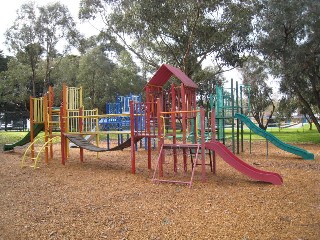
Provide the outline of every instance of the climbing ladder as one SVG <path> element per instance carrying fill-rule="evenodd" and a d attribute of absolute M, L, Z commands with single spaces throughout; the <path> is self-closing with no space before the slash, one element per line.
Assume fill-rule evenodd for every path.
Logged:
<path fill-rule="evenodd" d="M 194 177 L 196 167 L 198 164 L 199 155 L 201 146 L 201 144 L 163 144 L 161 147 L 158 158 L 156 167 L 152 178 L 153 182 L 162 182 L 167 183 L 184 184 L 189 185 L 190 189 L 191 188 Z M 175 153 L 177 149 L 181 149 L 185 150 L 186 153 L 188 149 L 189 151 L 193 150 L 195 153 L 195 158 L 193 162 L 191 174 L 190 179 L 190 181 L 183 181 L 164 179 L 163 166 L 165 162 L 165 154 L 166 150 L 173 150 Z M 174 172 L 177 173 L 177 161 L 175 157 L 174 160 Z M 184 171 L 185 172 L 187 172 L 187 163 L 183 161 Z"/>

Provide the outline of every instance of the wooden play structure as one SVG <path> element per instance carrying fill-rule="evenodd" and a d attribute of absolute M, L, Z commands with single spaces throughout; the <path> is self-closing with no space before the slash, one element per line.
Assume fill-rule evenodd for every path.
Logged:
<path fill-rule="evenodd" d="M 71 87 L 63 85 L 61 97 L 61 105 L 58 109 L 53 107 L 53 91 L 51 87 L 46 95 L 41 98 L 30 98 L 30 137 L 31 143 L 26 152 L 31 149 L 31 157 L 36 167 L 40 152 L 45 151 L 45 158 L 46 164 L 53 156 L 52 143 L 54 139 L 61 138 L 61 164 L 66 164 L 69 154 L 70 141 L 79 148 L 80 162 L 84 162 L 84 150 L 96 152 L 98 157 L 99 152 L 116 151 L 131 148 L 131 172 L 136 173 L 136 146 L 141 139 L 146 138 L 147 146 L 147 168 L 152 170 L 152 150 L 151 139 L 157 139 L 157 159 L 152 180 L 157 182 L 185 184 L 191 187 L 199 165 L 201 181 L 206 181 L 206 171 L 207 165 L 213 174 L 216 169 L 215 160 L 215 154 L 219 154 L 226 162 L 239 171 L 254 179 L 282 185 L 282 178 L 278 174 L 255 169 L 238 158 L 225 146 L 215 140 L 215 113 L 214 109 L 206 113 L 202 107 L 197 108 L 196 101 L 197 85 L 185 74 L 179 69 L 164 63 L 157 71 L 144 88 L 146 97 L 146 102 L 130 101 L 130 111 L 123 113 L 99 114 L 97 109 L 85 109 L 83 105 L 83 91 L 81 87 Z M 124 130 L 110 129 L 100 130 L 99 125 L 100 119 L 114 118 L 123 117 L 130 120 L 130 129 Z M 101 134 L 126 134 L 130 137 L 125 141 L 111 147 L 104 147 L 99 140 Z M 35 135 L 44 129 L 44 143 L 36 157 L 34 149 Z M 61 129 L 59 135 L 53 135 L 53 127 Z M 180 171 L 187 179 L 175 179 Z M 92 137 L 87 138 L 87 136 L 94 136 L 96 144 L 92 143 Z M 172 173 L 173 177 L 168 178 L 168 172 Z M 192 164 L 188 170 L 188 163 Z M 24 164 L 25 155 L 22 164 Z"/>
<path fill-rule="evenodd" d="M 54 95 L 52 87 L 50 86 L 47 93 L 42 97 L 34 98 L 36 97 L 30 97 L 30 132 L 21 140 L 17 142 L 14 146 L 20 146 L 25 144 L 31 141 L 31 143 L 26 150 L 21 161 L 21 167 L 25 166 L 25 160 L 28 152 L 31 151 L 31 158 L 33 161 L 33 167 L 36 168 L 40 157 L 42 152 L 45 152 L 45 162 L 48 163 L 50 158 L 51 160 L 53 157 L 53 141 L 61 136 L 53 133 L 53 129 L 59 127 L 59 108 L 53 108 Z M 44 142 L 38 151 L 36 153 L 34 145 L 38 142 Z M 36 136 L 42 131 L 44 131 L 44 134 L 41 138 Z"/>

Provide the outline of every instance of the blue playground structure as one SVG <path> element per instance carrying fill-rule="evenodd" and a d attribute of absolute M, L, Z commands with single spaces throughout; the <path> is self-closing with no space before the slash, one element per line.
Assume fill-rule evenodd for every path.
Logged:
<path fill-rule="evenodd" d="M 111 132 L 107 136 L 107 149 L 111 148 L 110 147 L 110 134 L 116 134 L 117 134 L 118 144 L 119 145 L 129 138 L 130 132 L 130 101 L 138 102 L 142 102 L 142 98 L 141 95 L 135 95 L 131 94 L 126 96 L 116 96 L 116 103 L 106 103 L 106 118 L 100 118 L 99 123 L 100 129 L 104 131 Z M 140 117 L 135 118 L 135 125 L 140 132 L 145 129 L 144 109 L 138 109 L 139 113 L 141 113 Z M 144 144 L 140 141 L 140 148 Z M 146 142 L 144 145 L 146 146 Z"/>

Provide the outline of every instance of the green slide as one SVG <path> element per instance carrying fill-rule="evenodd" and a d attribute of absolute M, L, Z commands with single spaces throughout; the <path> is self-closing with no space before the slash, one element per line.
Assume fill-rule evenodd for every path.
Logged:
<path fill-rule="evenodd" d="M 15 146 L 22 146 L 30 142 L 30 138 L 31 132 L 29 131 L 22 139 L 12 144 L 5 144 L 3 148 L 4 151 L 8 151 L 13 150 Z M 34 137 L 38 135 L 44 128 L 44 124 L 35 124 L 34 127 Z"/>
<path fill-rule="evenodd" d="M 307 151 L 303 149 L 287 144 L 280 140 L 270 133 L 258 127 L 246 116 L 242 114 L 236 113 L 234 118 L 237 118 L 246 124 L 248 127 L 250 129 L 257 134 L 263 137 L 272 143 L 279 148 L 283 150 L 294 154 L 302 157 L 303 159 L 308 160 L 314 160 L 314 154 Z"/>

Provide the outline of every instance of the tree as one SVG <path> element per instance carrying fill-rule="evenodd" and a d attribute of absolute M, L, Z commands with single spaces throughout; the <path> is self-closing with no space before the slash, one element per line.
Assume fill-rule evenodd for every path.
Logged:
<path fill-rule="evenodd" d="M 138 94 L 142 92 L 146 82 L 143 81 L 139 75 L 139 69 L 135 63 L 134 62 L 130 54 L 130 53 L 125 50 L 121 51 L 117 59 L 117 64 L 114 69 L 112 73 L 112 77 L 116 85 L 117 91 L 116 89 L 116 94 L 118 95 L 122 95 L 122 96 L 130 94 Z"/>
<path fill-rule="evenodd" d="M 82 0 L 80 3 L 80 19 L 93 19 L 98 16 L 102 16 L 105 26 L 104 31 L 109 33 L 117 39 L 119 43 L 135 55 L 140 61 L 148 66 L 152 66 L 154 70 L 158 68 L 162 62 L 168 63 L 180 68 L 189 76 L 201 70 L 203 61 L 209 58 L 215 63 L 219 64 L 218 73 L 226 66 L 236 67 L 242 64 L 244 60 L 244 51 L 251 47 L 250 38 L 248 37 L 252 30 L 251 20 L 253 15 L 251 1 L 197 1 L 191 0 L 181 1 L 177 0 L 163 1 L 157 1 L 141 0 L 137 1 L 127 0 L 100 0 L 94 1 Z"/>
<path fill-rule="evenodd" d="M 10 49 L 20 60 L 28 63 L 33 72 L 32 77 L 33 86 L 32 95 L 35 96 L 40 93 L 35 92 L 37 87 L 35 85 L 37 77 L 38 66 L 43 56 L 45 60 L 45 69 L 44 76 L 40 76 L 44 79 L 43 84 L 43 92 L 46 92 L 49 85 L 49 77 L 52 67 L 53 59 L 59 55 L 57 54 L 64 54 L 69 49 L 70 45 L 75 45 L 80 36 L 75 28 L 75 24 L 67 8 L 58 2 L 41 7 L 36 7 L 34 3 L 30 2 L 31 3 L 23 4 L 17 12 L 17 17 L 13 24 L 6 32 L 6 42 Z M 58 49 L 58 44 L 61 49 L 62 47 L 62 52 L 60 53 Z M 63 43 L 67 45 L 61 47 Z"/>
<path fill-rule="evenodd" d="M 193 79 L 194 81 L 198 83 L 198 86 L 197 93 L 199 96 L 198 104 L 201 106 L 204 106 L 206 102 L 207 103 L 209 102 L 210 96 L 211 95 L 215 93 L 216 86 L 220 86 L 225 82 L 225 78 L 221 74 L 217 74 L 218 70 L 213 67 L 207 67 L 202 70 L 194 74 Z"/>
<path fill-rule="evenodd" d="M 0 72 L 5 71 L 7 70 L 7 66 L 9 59 L 9 58 L 4 56 L 3 53 L 2 49 L 1 51 L 0 49 Z"/>
<path fill-rule="evenodd" d="M 115 65 L 111 60 L 107 58 L 104 52 L 100 47 L 96 47 L 81 57 L 79 64 L 79 69 L 78 78 L 79 82 L 83 88 L 87 90 L 84 93 L 84 104 L 87 109 L 91 109 L 94 107 L 98 107 L 100 111 L 105 111 L 105 105 L 107 101 L 114 101 L 117 90 L 116 84 L 112 77 L 112 73 L 115 67 Z"/>
<path fill-rule="evenodd" d="M 276 77 L 281 78 L 280 89 L 283 94 L 297 97 L 312 120 L 315 124 L 316 128 L 320 133 L 320 124 L 315 115 L 320 112 L 320 44 L 319 46 L 320 30 L 319 26 L 320 22 L 319 16 L 320 14 L 320 2 L 312 0 L 292 0 L 286 1 L 268 0 L 260 0 L 261 8 L 257 20 L 257 24 L 259 32 L 257 47 L 258 51 L 267 59 L 272 63 L 272 72 Z"/>
<path fill-rule="evenodd" d="M 15 58 L 11 58 L 8 64 L 8 70 L 6 71 L 0 72 L 0 100 L 1 98 L 0 105 L 1 110 L 18 110 L 22 111 L 27 109 L 30 93 L 29 88 L 30 90 L 30 77 L 32 74 L 29 67 L 19 62 Z"/>
<path fill-rule="evenodd" d="M 250 86 L 250 92 L 246 89 L 244 92 L 249 98 L 251 105 L 251 112 L 253 116 L 257 122 L 260 128 L 267 129 L 269 123 L 272 117 L 275 110 L 275 105 L 272 98 L 273 89 L 267 85 L 268 75 L 266 71 L 266 67 L 262 60 L 257 57 L 250 57 L 241 70 L 243 80 L 243 84 Z M 269 114 L 266 114 L 268 109 L 271 105 L 271 109 Z M 266 123 L 264 120 L 266 117 Z"/>

